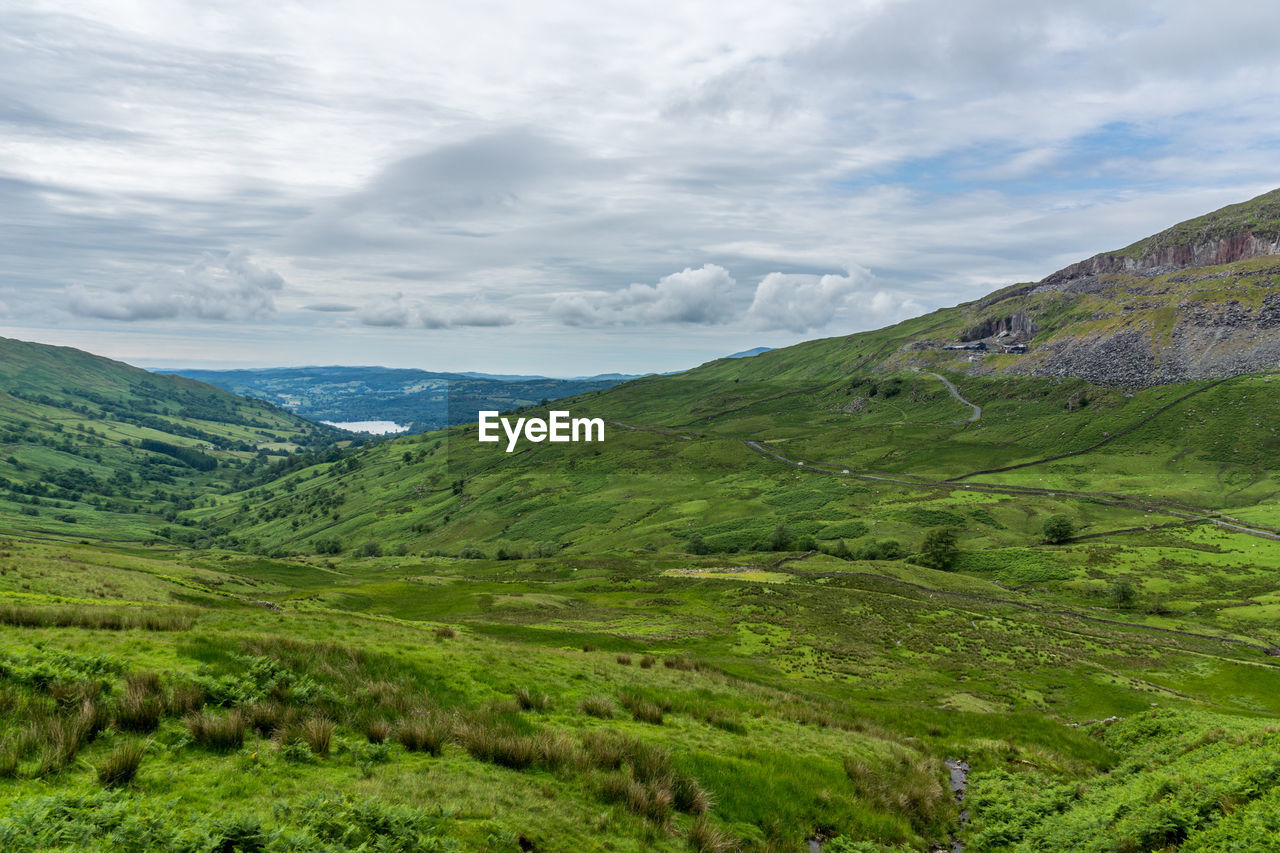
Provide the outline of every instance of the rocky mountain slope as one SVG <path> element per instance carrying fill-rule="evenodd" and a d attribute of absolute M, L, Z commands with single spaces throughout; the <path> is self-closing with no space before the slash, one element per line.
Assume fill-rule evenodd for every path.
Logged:
<path fill-rule="evenodd" d="M 1103 253 L 1064 268 L 1038 282 L 1014 285 L 961 308 L 963 327 L 952 331 L 961 342 L 997 337 L 1027 342 L 1027 354 L 984 356 L 967 369 L 976 374 L 1012 372 L 1039 376 L 1076 377 L 1100 384 L 1139 387 L 1231 376 L 1271 369 L 1280 363 L 1280 189 L 1182 223 L 1117 251 Z"/>

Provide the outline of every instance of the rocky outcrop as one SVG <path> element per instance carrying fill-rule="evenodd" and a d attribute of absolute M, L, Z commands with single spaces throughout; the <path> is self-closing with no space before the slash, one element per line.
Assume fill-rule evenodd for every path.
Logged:
<path fill-rule="evenodd" d="M 1052 340 L 1038 347 L 1034 357 L 1011 366 L 1012 371 L 1054 377 L 1077 377 L 1098 384 L 1138 388 L 1170 383 L 1215 379 L 1280 368 L 1280 292 L 1268 294 L 1256 310 L 1231 299 L 1222 303 L 1181 303 L 1172 329 L 1158 337 L 1145 322 L 1106 333 Z"/>
<path fill-rule="evenodd" d="M 1039 283 L 1043 286 L 1059 286 L 1079 278 L 1118 273 L 1140 274 L 1147 271 L 1165 272 L 1179 268 L 1220 265 L 1262 256 L 1280 254 L 1280 235 L 1256 235 L 1252 231 L 1239 233 L 1213 241 L 1175 245 L 1153 246 L 1151 251 L 1139 256 L 1116 253 L 1103 253 L 1069 266 L 1048 276 Z"/>
<path fill-rule="evenodd" d="M 977 324 L 960 335 L 960 341 L 973 341 L 985 339 L 1005 333 L 1009 335 L 1029 338 L 1035 333 L 1035 327 L 1025 311 L 1021 311 L 1005 316 L 985 318 Z"/>

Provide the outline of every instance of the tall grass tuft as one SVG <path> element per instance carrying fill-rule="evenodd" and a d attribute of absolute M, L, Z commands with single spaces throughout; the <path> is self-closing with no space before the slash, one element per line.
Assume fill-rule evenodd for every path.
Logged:
<path fill-rule="evenodd" d="M 599 696 L 593 696 L 583 699 L 578 707 L 582 712 L 590 716 L 602 719 L 611 719 L 614 717 L 615 707 L 612 701 L 605 697 Z"/>
<path fill-rule="evenodd" d="M 632 665 L 632 657 L 628 654 L 618 654 L 615 659 L 619 665 L 628 666 Z"/>
<path fill-rule="evenodd" d="M 730 853 L 739 849 L 738 842 L 734 837 L 723 830 L 716 828 L 706 816 L 702 815 L 695 819 L 691 824 L 688 832 L 687 839 L 690 849 L 696 853 Z"/>
<path fill-rule="evenodd" d="M 630 811 L 661 826 L 665 826 L 671 817 L 672 807 L 672 795 L 669 789 L 659 780 L 649 783 L 644 783 L 623 771 L 606 775 L 600 792 L 605 801 L 623 804 Z"/>
<path fill-rule="evenodd" d="M 620 698 L 621 705 L 631 713 L 634 720 L 656 725 L 662 725 L 664 720 L 664 712 L 669 709 L 669 705 L 661 705 L 633 692 L 624 692 Z"/>
<path fill-rule="evenodd" d="M 442 713 L 436 712 L 414 716 L 400 721 L 395 728 L 395 736 L 408 752 L 423 752 L 435 756 L 439 755 L 454 733 L 454 726 L 452 721 Z"/>
<path fill-rule="evenodd" d="M 97 769 L 97 776 L 101 784 L 107 787 L 122 787 L 131 783 L 136 775 L 146 749 L 146 743 L 132 742 L 123 745 L 112 752 Z"/>
<path fill-rule="evenodd" d="M 189 714 L 186 720 L 188 730 L 194 742 L 201 746 L 217 752 L 227 752 L 236 750 L 243 746 L 247 725 L 243 716 L 237 711 L 221 714 L 214 714 L 204 711 Z"/>
<path fill-rule="evenodd" d="M 166 702 L 159 675 L 153 672 L 129 674 L 126 679 L 126 688 L 115 714 L 115 726 L 122 731 L 149 733 L 155 731 L 166 708 Z"/>
<path fill-rule="evenodd" d="M 389 722 L 384 719 L 379 718 L 370 720 L 364 725 L 364 732 L 369 743 L 374 744 L 383 744 L 392 734 L 392 728 Z"/>
<path fill-rule="evenodd" d="M 646 654 L 640 659 L 639 664 L 640 668 L 648 669 L 652 667 L 656 661 L 654 657 Z"/>
<path fill-rule="evenodd" d="M 544 712 L 550 707 L 550 697 L 539 691 L 523 687 L 514 690 L 514 697 L 521 710 L 526 711 Z"/>
<path fill-rule="evenodd" d="M 334 724 L 330 720 L 320 717 L 314 717 L 303 722 L 299 728 L 299 733 L 302 739 L 315 755 L 325 755 L 329 754 L 334 728 Z"/>
<path fill-rule="evenodd" d="M 195 684 L 179 684 L 172 688 L 167 698 L 167 709 L 170 714 L 185 715 L 202 708 L 206 702 L 205 688 Z"/>
<path fill-rule="evenodd" d="M 895 749 L 894 755 L 880 766 L 874 767 L 862 761 L 851 758 L 844 758 L 844 769 L 859 797 L 905 817 L 915 829 L 923 833 L 943 829 L 950 819 L 954 801 L 944 780 L 946 771 L 944 765 L 935 758 L 914 756 L 903 749 Z"/>
<path fill-rule="evenodd" d="M 9 604 L 0 606 L 0 623 L 17 627 L 74 627 L 95 630 L 117 631 L 131 629 L 154 631 L 187 631 L 194 622 L 193 616 L 186 612 L 153 612 L 128 609 L 106 609 L 99 607 L 28 607 Z"/>

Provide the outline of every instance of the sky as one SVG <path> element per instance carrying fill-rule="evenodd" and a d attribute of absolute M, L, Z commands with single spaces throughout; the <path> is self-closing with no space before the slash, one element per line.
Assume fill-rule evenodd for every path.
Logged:
<path fill-rule="evenodd" d="M 153 368 L 352 364 L 565 376 L 679 370 L 735 351 L 867 330 L 1045 275 L 1078 259 L 1122 246 L 1174 223 L 1280 186 L 1280 5 L 1270 1 L 1048 2 L 993 0 L 642 2 L 203 2 L 0 3 L 0 293 L 0 336 L 68 345 Z"/>

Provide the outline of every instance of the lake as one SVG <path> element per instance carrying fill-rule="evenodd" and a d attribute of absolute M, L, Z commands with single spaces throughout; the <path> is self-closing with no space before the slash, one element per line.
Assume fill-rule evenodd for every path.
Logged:
<path fill-rule="evenodd" d="M 360 432 L 379 435 L 393 434 L 406 432 L 409 428 L 407 425 L 403 426 L 391 421 L 371 421 L 337 422 L 323 421 L 328 425 L 341 429 L 353 432 Z"/>

